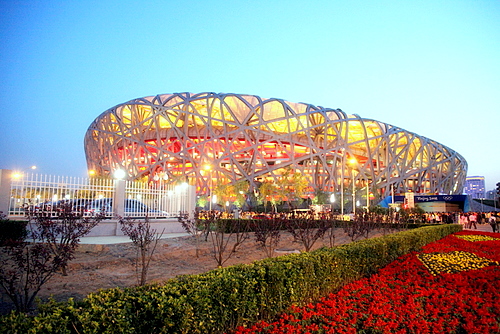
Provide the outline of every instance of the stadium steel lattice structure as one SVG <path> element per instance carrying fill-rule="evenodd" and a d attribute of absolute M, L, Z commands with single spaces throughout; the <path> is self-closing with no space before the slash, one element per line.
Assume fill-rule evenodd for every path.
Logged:
<path fill-rule="evenodd" d="M 458 194 L 463 190 L 468 164 L 462 156 L 440 143 L 392 125 L 354 115 L 349 115 L 339 109 L 331 109 L 303 103 L 293 103 L 274 98 L 266 99 L 251 95 L 204 93 L 176 93 L 139 98 L 118 105 L 102 113 L 90 126 L 85 137 L 85 146 L 88 168 L 100 174 L 110 174 L 117 169 L 124 169 L 131 179 L 147 178 L 152 182 L 160 177 L 164 180 L 174 181 L 182 178 L 197 186 L 198 194 L 208 193 L 209 186 L 245 180 L 254 188 L 258 181 L 280 177 L 285 166 L 302 173 L 308 180 L 311 192 L 317 188 L 329 193 L 352 188 L 367 189 L 377 197 L 406 192 L 425 193 Z M 203 168 L 207 163 L 212 166 L 209 173 Z"/>

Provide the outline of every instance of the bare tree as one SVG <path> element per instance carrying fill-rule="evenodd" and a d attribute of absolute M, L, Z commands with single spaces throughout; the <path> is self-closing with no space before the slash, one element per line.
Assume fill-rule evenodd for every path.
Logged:
<path fill-rule="evenodd" d="M 238 219 L 234 220 L 218 219 L 213 216 L 209 219 L 214 222 L 210 235 L 213 247 L 213 255 L 219 269 L 231 257 L 249 236 L 247 226 L 244 220 Z"/>
<path fill-rule="evenodd" d="M 48 281 L 61 269 L 65 275 L 68 262 L 73 259 L 81 237 L 86 236 L 100 221 L 102 217 L 82 218 L 81 214 L 74 214 L 69 210 L 63 209 L 55 218 L 47 217 L 46 213 L 27 212 L 30 224 L 26 238 L 0 247 L 0 259 L 1 263 L 0 278 L 0 286 L 12 301 L 17 311 L 22 312 L 28 312 L 32 310 L 35 299 L 44 284 Z"/>
<path fill-rule="evenodd" d="M 1 271 L 0 272 L 0 285 L 12 302 L 18 312 L 27 312 L 32 310 L 35 299 L 42 286 L 56 274 L 64 260 L 58 257 L 54 257 L 47 244 L 22 242 L 14 246 L 6 246 L 0 248 Z"/>
<path fill-rule="evenodd" d="M 181 212 L 178 218 L 178 220 L 181 224 L 185 231 L 195 237 L 196 252 L 196 256 L 198 259 L 199 255 L 199 238 L 201 233 L 204 233 L 204 231 L 200 230 L 200 227 L 204 227 L 204 225 L 200 224 L 199 221 L 199 213 L 197 210 L 193 219 L 189 219 L 189 216 L 187 212 Z"/>
<path fill-rule="evenodd" d="M 278 246 L 280 239 L 281 235 L 281 231 L 286 225 L 284 220 L 280 216 L 276 215 L 272 215 L 272 219 L 259 220 L 255 220 L 252 224 L 254 227 L 256 241 L 260 248 L 264 249 L 267 257 L 272 257 L 274 249 Z"/>
<path fill-rule="evenodd" d="M 327 230 L 324 234 L 328 236 L 329 246 L 331 248 L 335 246 L 336 236 L 337 227 L 341 226 L 340 225 L 339 220 L 338 220 L 336 215 L 333 214 L 333 212 L 329 212 L 324 215 L 324 220 L 325 228 L 327 228 Z"/>
<path fill-rule="evenodd" d="M 300 243 L 303 245 L 306 252 L 310 251 L 318 239 L 322 238 L 330 227 L 330 226 L 323 221 L 314 219 L 314 212 L 311 210 L 305 217 L 293 218 L 288 221 L 287 228 L 294 238 L 295 241 Z"/>
<path fill-rule="evenodd" d="M 370 233 L 376 229 L 379 225 L 376 214 L 365 213 L 355 214 L 353 221 L 347 222 L 344 226 L 344 231 L 351 239 L 353 242 L 361 237 L 368 238 Z"/>
<path fill-rule="evenodd" d="M 142 221 L 137 222 L 130 218 L 121 218 L 120 216 L 119 221 L 122 232 L 130 238 L 136 248 L 137 254 L 138 255 L 135 262 L 136 266 L 136 272 L 138 283 L 141 286 L 146 283 L 148 269 L 150 264 L 151 259 L 156 249 L 158 242 L 161 238 L 165 230 L 158 234 L 156 230 L 151 228 L 148 217 L 147 217 Z"/>
<path fill-rule="evenodd" d="M 28 211 L 28 216 L 31 226 L 34 227 L 31 232 L 33 238 L 48 245 L 50 250 L 54 256 L 57 256 L 68 259 L 61 265 L 61 269 L 64 276 L 67 276 L 67 262 L 74 258 L 74 254 L 79 245 L 80 238 L 86 235 L 96 226 L 100 223 L 104 216 L 100 215 L 92 217 L 84 217 L 82 212 L 74 212 L 71 204 L 67 202 L 59 205 L 57 209 L 57 213 L 55 217 L 51 217 L 41 212 Z"/>

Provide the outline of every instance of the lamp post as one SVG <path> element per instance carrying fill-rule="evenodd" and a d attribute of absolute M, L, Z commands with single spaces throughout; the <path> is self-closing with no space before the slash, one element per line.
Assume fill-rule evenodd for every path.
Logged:
<path fill-rule="evenodd" d="M 353 158 L 349 161 L 352 167 L 351 169 L 352 179 L 352 199 L 353 213 L 355 216 L 356 212 L 356 208 L 355 193 L 355 186 L 354 167 L 355 163 L 356 165 L 357 160 Z"/>
<path fill-rule="evenodd" d="M 343 221 L 344 211 L 344 166 L 345 162 L 344 157 L 344 151 L 342 148 L 341 172 L 341 183 L 340 181 L 341 187 L 341 213 L 342 219 Z"/>
<path fill-rule="evenodd" d="M 212 180 L 211 169 L 211 165 L 205 165 L 204 168 L 205 171 L 207 171 L 207 178 L 209 178 L 208 186 L 209 194 L 209 209 L 211 212 L 212 208 L 212 204 L 213 200 L 212 195 Z"/>
<path fill-rule="evenodd" d="M 369 180 L 367 176 L 366 179 L 366 202 L 367 212 L 369 212 L 369 203 L 370 197 L 369 199 L 370 194 L 369 189 Z"/>
<path fill-rule="evenodd" d="M 332 206 L 331 207 L 331 211 L 333 214 L 333 205 L 335 201 L 335 193 L 332 193 L 330 196 L 330 201 Z"/>

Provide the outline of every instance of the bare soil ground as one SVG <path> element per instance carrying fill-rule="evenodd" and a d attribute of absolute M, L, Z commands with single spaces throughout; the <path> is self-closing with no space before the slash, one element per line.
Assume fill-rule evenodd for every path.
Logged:
<path fill-rule="evenodd" d="M 130 287 L 137 284 L 137 278 L 135 264 L 137 256 L 133 243 L 123 243 L 121 244 L 97 245 L 80 245 L 75 259 L 70 262 L 67 276 L 58 273 L 47 283 L 43 286 L 38 296 L 44 301 L 51 297 L 58 301 L 64 301 L 71 297 L 78 300 L 83 298 L 90 293 L 103 289 L 119 287 Z M 202 273 L 216 268 L 217 264 L 214 258 L 213 246 L 210 237 L 205 242 L 203 236 L 199 238 L 198 247 L 195 236 L 187 236 L 174 238 L 161 239 L 152 258 L 148 273 L 148 283 L 161 282 L 179 275 Z M 223 266 L 228 266 L 241 263 L 247 263 L 266 258 L 265 251 L 257 246 L 254 235 L 250 233 L 250 236 Z M 301 244 L 294 241 L 292 236 L 287 232 L 283 232 L 277 249 L 296 250 L 303 250 Z M 346 235 L 342 229 L 335 229 L 335 246 L 351 242 L 351 238 Z M 4 314 L 13 308 L 9 299 L 3 292 L 0 296 L 0 313 Z M 313 248 L 328 247 L 330 243 L 330 238 L 326 237 L 317 241 Z M 371 232 L 369 238 L 380 236 L 388 232 L 380 231 Z M 274 256 L 281 256 L 283 252 L 274 252 Z M 198 248 L 198 258 L 196 255 Z"/>

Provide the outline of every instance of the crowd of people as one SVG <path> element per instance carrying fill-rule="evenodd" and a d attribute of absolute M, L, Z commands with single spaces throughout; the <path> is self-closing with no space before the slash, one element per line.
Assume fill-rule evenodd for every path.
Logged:
<path fill-rule="evenodd" d="M 500 232 L 500 212 L 427 212 L 419 215 L 419 219 L 410 214 L 410 218 L 421 221 L 425 219 L 428 224 L 461 224 L 464 229 L 477 229 L 478 224 L 490 224 L 493 232 Z M 251 212 L 239 212 L 236 216 L 232 213 L 213 211 L 217 218 L 232 218 L 255 219 L 270 219 L 272 215 L 263 213 Z M 314 211 L 308 210 L 304 212 L 275 213 L 273 217 L 286 218 L 307 218 L 313 213 L 316 219 L 327 219 L 332 213 L 319 212 L 315 213 Z M 400 222 L 400 216 L 399 212 L 394 212 L 392 216 L 384 216 L 383 222 Z M 354 220 L 354 213 L 350 215 L 346 215 L 342 220 Z M 199 217 L 206 220 L 207 211 L 201 211 Z M 338 219 L 340 215 L 334 214 L 333 216 Z M 358 214 L 358 216 L 367 214 L 367 212 Z"/>
<path fill-rule="evenodd" d="M 500 222 L 500 214 L 497 212 L 469 212 L 467 213 L 459 213 L 458 223 L 462 224 L 464 229 L 477 229 L 477 224 L 484 224 L 488 223 L 492 228 L 492 232 L 499 232 Z"/>
<path fill-rule="evenodd" d="M 490 224 L 493 232 L 500 232 L 500 212 L 459 212 L 455 213 L 449 212 L 447 213 L 426 213 L 425 215 L 428 223 L 435 223 L 439 224 L 446 223 L 454 223 L 461 224 L 464 229 L 477 229 L 477 224 Z"/>

